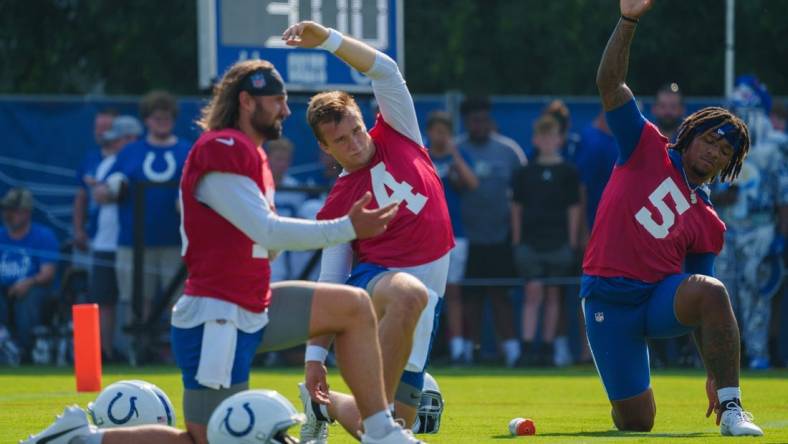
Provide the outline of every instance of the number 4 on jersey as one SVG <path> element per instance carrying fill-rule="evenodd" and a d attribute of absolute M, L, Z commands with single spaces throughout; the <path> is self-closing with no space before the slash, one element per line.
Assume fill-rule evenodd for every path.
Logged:
<path fill-rule="evenodd" d="M 371 169 L 371 176 L 373 193 L 379 207 L 385 206 L 392 202 L 398 202 L 405 201 L 408 209 L 415 214 L 419 213 L 426 203 L 427 197 L 418 193 L 413 193 L 413 187 L 405 181 L 399 182 L 387 171 L 383 162 L 380 162 Z M 391 194 L 387 191 L 391 189 Z"/>

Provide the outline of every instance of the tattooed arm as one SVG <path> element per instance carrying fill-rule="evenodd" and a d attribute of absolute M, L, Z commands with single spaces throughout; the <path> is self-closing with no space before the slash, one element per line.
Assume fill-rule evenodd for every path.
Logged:
<path fill-rule="evenodd" d="M 628 69 L 630 48 L 636 26 L 636 22 L 652 5 L 651 0 L 620 0 L 620 8 L 622 16 L 608 42 L 598 68 L 596 80 L 605 111 L 610 111 L 632 100 L 633 94 L 625 82 Z"/>

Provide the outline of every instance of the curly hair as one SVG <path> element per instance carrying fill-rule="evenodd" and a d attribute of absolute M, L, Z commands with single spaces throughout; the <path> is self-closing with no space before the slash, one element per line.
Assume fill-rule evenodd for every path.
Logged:
<path fill-rule="evenodd" d="M 719 107 L 706 107 L 692 114 L 686 118 L 677 131 L 676 140 L 670 147 L 682 153 L 690 146 L 694 139 L 709 131 L 715 130 L 727 124 L 731 125 L 736 129 L 738 150 L 734 146 L 734 153 L 728 165 L 720 172 L 720 181 L 731 181 L 739 175 L 743 161 L 750 149 L 750 140 L 748 127 L 742 120 L 726 109 Z"/>

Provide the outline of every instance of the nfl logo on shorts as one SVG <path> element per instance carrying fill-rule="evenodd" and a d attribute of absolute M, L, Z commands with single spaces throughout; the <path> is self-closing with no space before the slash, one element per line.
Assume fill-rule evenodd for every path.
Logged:
<path fill-rule="evenodd" d="M 602 312 L 596 312 L 594 316 L 596 322 L 600 323 L 604 321 L 604 313 Z"/>

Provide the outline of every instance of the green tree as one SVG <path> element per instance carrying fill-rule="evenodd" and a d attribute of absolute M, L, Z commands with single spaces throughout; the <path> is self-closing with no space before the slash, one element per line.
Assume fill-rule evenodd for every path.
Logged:
<path fill-rule="evenodd" d="M 595 72 L 602 50 L 618 18 L 618 0 L 405 0 L 406 71 L 410 87 L 416 93 L 440 93 L 452 88 L 471 93 L 554 95 L 596 95 Z M 137 0 L 130 2 L 95 0 L 0 0 L 0 93 L 141 94 L 153 88 L 164 88 L 179 94 L 197 94 L 197 54 L 196 1 Z M 632 50 L 629 81 L 637 94 L 651 94 L 664 82 L 677 81 L 687 95 L 723 95 L 724 87 L 725 0 L 659 0 L 641 22 Z M 767 83 L 773 93 L 788 95 L 788 0 L 740 0 L 736 2 L 736 74 L 754 73 Z"/>

